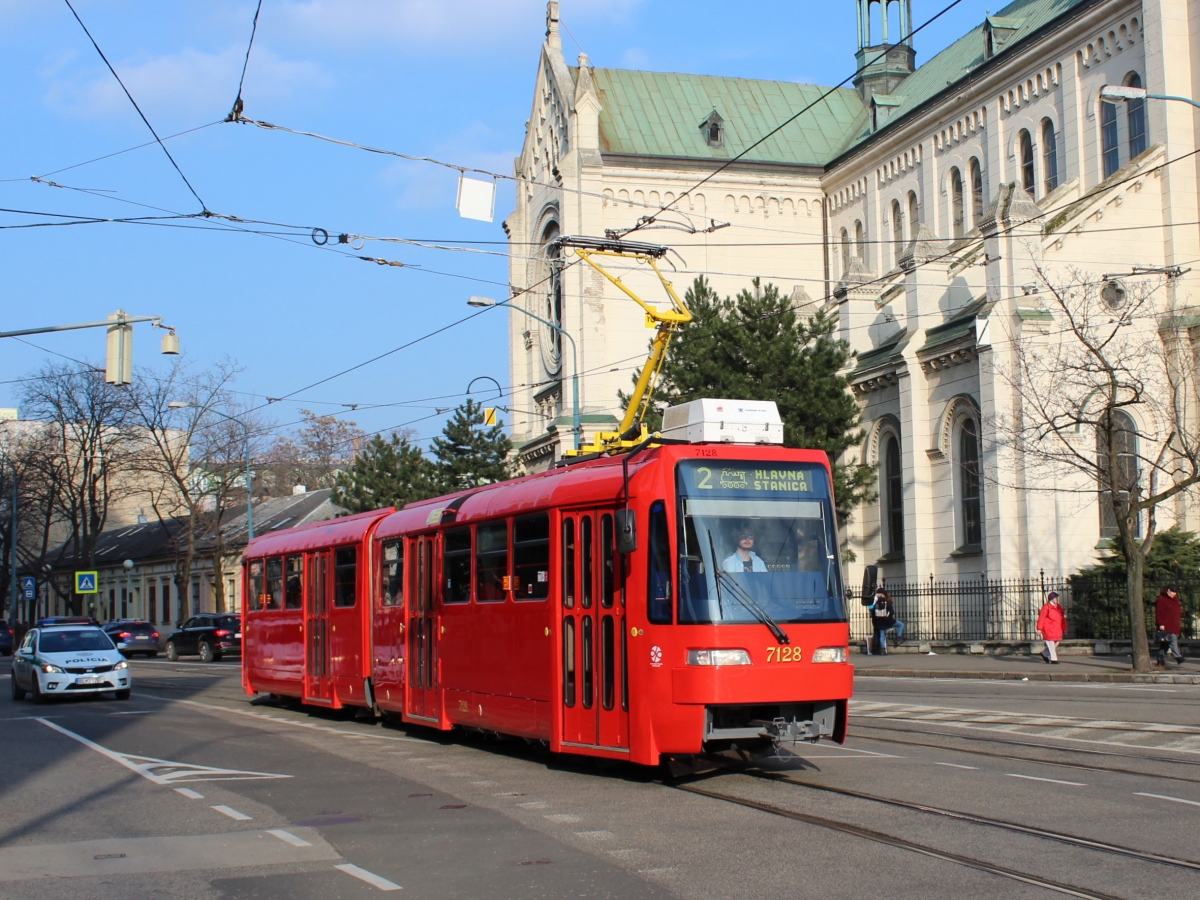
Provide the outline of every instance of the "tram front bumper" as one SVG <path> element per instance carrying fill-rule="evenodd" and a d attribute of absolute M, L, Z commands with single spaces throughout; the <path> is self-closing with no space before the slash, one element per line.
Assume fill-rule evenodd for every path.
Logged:
<path fill-rule="evenodd" d="M 853 667 L 848 664 L 787 664 L 778 666 L 692 666 L 675 668 L 672 672 L 672 699 L 675 704 L 694 705 L 785 703 L 824 700 L 848 699 L 852 695 Z"/>

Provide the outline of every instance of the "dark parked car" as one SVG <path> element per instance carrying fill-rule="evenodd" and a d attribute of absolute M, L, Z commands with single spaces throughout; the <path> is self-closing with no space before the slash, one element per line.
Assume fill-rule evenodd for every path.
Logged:
<path fill-rule="evenodd" d="M 0 655 L 4 656 L 11 655 L 14 649 L 14 633 L 12 628 L 8 622 L 0 620 Z"/>
<path fill-rule="evenodd" d="M 188 619 L 167 640 L 165 648 L 168 659 L 177 660 L 181 655 L 198 654 L 203 661 L 212 662 L 227 654 L 241 656 L 241 617 L 235 614 L 201 614 Z"/>
<path fill-rule="evenodd" d="M 158 657 L 160 633 L 149 623 L 138 620 L 127 619 L 125 620 L 115 620 L 104 625 L 103 629 L 114 642 L 119 650 L 127 657 L 140 652 L 150 658 Z"/>

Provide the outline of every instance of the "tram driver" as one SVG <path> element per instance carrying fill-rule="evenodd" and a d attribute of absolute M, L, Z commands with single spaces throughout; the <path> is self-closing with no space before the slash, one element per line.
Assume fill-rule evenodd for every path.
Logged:
<path fill-rule="evenodd" d="M 768 567 L 755 551 L 757 536 L 755 530 L 748 525 L 736 530 L 736 546 L 734 552 L 722 562 L 722 569 L 726 572 L 734 573 L 749 572 L 768 572 Z"/>

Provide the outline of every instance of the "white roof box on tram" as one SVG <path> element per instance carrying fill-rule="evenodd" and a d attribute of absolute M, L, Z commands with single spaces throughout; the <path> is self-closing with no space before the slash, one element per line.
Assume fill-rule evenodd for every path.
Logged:
<path fill-rule="evenodd" d="M 719 399 L 699 399 L 688 403 L 667 408 L 663 414 L 662 437 L 700 443 L 783 444 L 783 424 L 775 402 Z"/>

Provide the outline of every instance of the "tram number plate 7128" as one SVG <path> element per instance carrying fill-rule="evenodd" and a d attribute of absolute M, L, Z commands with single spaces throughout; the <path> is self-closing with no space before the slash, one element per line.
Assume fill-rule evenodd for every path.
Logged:
<path fill-rule="evenodd" d="M 802 649 L 799 647 L 785 646 L 770 646 L 766 648 L 766 659 L 768 663 L 777 662 L 783 663 L 796 662 L 800 662 L 802 658 Z"/>

